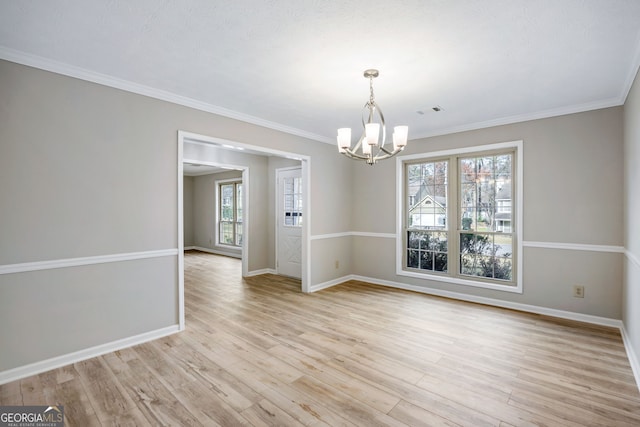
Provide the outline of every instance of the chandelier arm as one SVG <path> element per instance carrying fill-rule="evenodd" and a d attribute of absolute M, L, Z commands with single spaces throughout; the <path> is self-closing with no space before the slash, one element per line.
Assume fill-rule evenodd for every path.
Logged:
<path fill-rule="evenodd" d="M 353 159 L 366 160 L 370 159 L 369 158 L 368 156 L 361 155 L 355 152 L 350 149 L 345 149 L 344 153 L 341 153 Z"/>
<path fill-rule="evenodd" d="M 389 158 L 394 156 L 404 150 L 404 147 L 395 149 L 396 150 L 390 151 L 381 147 L 381 151 L 382 151 L 386 154 L 382 155 L 379 155 L 375 156 L 376 160 L 381 160 Z"/>
<path fill-rule="evenodd" d="M 387 155 L 392 156 L 398 153 L 403 150 L 397 149 L 391 151 L 383 147 L 380 147 L 380 150 L 387 154 Z"/>
<path fill-rule="evenodd" d="M 374 159 L 377 163 L 378 160 L 384 160 L 392 157 L 394 156 L 390 154 L 387 154 L 383 155 L 379 155 L 374 157 Z"/>

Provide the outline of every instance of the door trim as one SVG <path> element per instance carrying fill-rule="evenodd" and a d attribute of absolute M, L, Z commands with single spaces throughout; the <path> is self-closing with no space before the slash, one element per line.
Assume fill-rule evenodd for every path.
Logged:
<path fill-rule="evenodd" d="M 185 326 L 184 299 L 184 247 L 183 176 L 184 146 L 185 142 L 192 142 L 205 144 L 224 145 L 253 151 L 297 160 L 301 162 L 303 185 L 304 189 L 303 204 L 306 208 L 306 219 L 303 223 L 302 232 L 302 266 L 301 289 L 304 293 L 310 292 L 311 263 L 310 231 L 311 223 L 310 182 L 311 166 L 311 156 L 292 152 L 273 149 L 261 146 L 252 145 L 230 140 L 203 135 L 182 130 L 177 131 L 177 222 L 178 254 L 178 313 L 180 330 L 184 330 Z M 248 247 L 243 243 L 243 275 L 246 268 L 246 260 L 249 255 Z M 249 191 L 245 191 L 243 197 L 247 197 Z M 243 177 L 248 183 L 248 176 L 245 177 L 243 171 Z M 242 231 L 248 236 L 247 228 Z"/>

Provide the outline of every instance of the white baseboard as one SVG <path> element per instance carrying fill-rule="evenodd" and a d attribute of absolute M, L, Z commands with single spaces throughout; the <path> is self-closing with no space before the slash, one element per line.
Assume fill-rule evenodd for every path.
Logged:
<path fill-rule="evenodd" d="M 638 389 L 640 390 L 640 364 L 637 356 L 634 351 L 629 337 L 625 327 L 623 323 L 620 329 L 626 351 Z"/>
<path fill-rule="evenodd" d="M 277 271 L 274 269 L 267 268 L 265 269 L 256 270 L 248 272 L 246 276 L 244 277 L 249 277 L 256 276 L 264 274 L 277 274 Z"/>
<path fill-rule="evenodd" d="M 179 332 L 181 328 L 177 325 L 172 326 L 144 333 L 71 353 L 11 369 L 0 372 L 0 385 L 44 372 L 91 358 L 122 349 L 164 337 Z"/>
<path fill-rule="evenodd" d="M 235 258 L 240 259 L 242 258 L 242 254 L 237 253 L 218 250 L 203 247 L 195 246 L 189 246 L 184 248 L 184 250 L 197 250 L 203 252 L 219 255 L 231 257 Z"/>
<path fill-rule="evenodd" d="M 310 288 L 310 292 L 312 292 L 334 286 L 349 280 L 355 280 L 378 285 L 413 291 L 426 294 L 470 302 L 511 309 L 526 312 L 545 315 L 555 317 L 616 328 L 620 329 L 623 325 L 621 320 L 602 317 L 567 311 L 495 299 L 436 289 L 391 281 L 356 275 L 349 275 L 341 278 L 319 284 Z"/>
<path fill-rule="evenodd" d="M 318 291 L 335 286 L 350 280 L 356 280 L 354 275 L 345 276 L 315 285 L 309 287 L 309 293 L 317 292 Z"/>

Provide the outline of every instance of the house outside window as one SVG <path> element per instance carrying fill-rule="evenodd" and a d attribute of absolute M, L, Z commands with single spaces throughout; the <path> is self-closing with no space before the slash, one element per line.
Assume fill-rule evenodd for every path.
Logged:
<path fill-rule="evenodd" d="M 444 151 L 430 154 L 403 156 L 398 159 L 398 176 L 402 183 L 402 201 L 399 213 L 398 274 L 489 288 L 521 292 L 520 267 L 521 246 L 520 225 L 521 212 L 516 210 L 521 182 L 521 141 L 473 148 Z"/>
<path fill-rule="evenodd" d="M 242 200 L 242 181 L 219 181 L 218 184 L 218 239 L 217 244 L 222 245 L 238 247 L 242 247 L 242 221 L 243 217 Z"/>

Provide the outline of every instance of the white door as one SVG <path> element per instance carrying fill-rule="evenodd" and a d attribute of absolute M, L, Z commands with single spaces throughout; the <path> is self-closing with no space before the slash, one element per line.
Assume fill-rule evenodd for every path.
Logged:
<path fill-rule="evenodd" d="M 302 243 L 301 234 L 303 217 L 301 168 L 294 169 L 277 169 L 278 198 L 277 203 L 277 254 L 276 261 L 278 274 L 297 278 L 301 278 Z"/>

